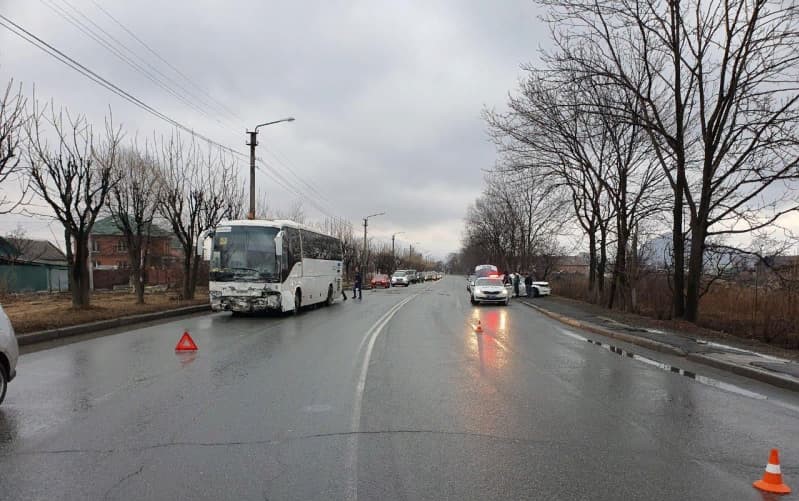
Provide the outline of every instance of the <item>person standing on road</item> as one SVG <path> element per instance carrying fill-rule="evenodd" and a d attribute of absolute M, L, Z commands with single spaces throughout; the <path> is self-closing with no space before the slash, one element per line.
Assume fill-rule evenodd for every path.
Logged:
<path fill-rule="evenodd" d="M 517 271 L 514 275 L 513 281 L 514 295 L 515 297 L 519 297 L 520 285 L 521 278 L 520 277 L 520 273 Z"/>
<path fill-rule="evenodd" d="M 524 280 L 526 292 L 526 296 L 529 297 L 531 296 L 532 284 L 533 280 L 532 273 L 528 271 Z"/>
<path fill-rule="evenodd" d="M 355 277 L 353 287 L 353 299 L 355 299 L 357 291 L 358 299 L 362 299 L 362 276 L 358 267 L 356 269 Z"/>

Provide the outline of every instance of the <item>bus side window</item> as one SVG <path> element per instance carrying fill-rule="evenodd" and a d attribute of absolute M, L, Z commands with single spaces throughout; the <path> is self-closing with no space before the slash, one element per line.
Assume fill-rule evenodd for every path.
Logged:
<path fill-rule="evenodd" d="M 300 234 L 298 230 L 293 228 L 284 228 L 286 237 L 284 240 L 284 276 L 284 281 L 295 264 L 301 261 L 302 253 L 301 247 Z"/>

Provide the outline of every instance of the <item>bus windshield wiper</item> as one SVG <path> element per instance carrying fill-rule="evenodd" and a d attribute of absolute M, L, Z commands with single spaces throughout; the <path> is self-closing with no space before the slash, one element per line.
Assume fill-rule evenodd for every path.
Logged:
<path fill-rule="evenodd" d="M 253 268 L 243 267 L 231 267 L 233 268 L 228 268 L 228 270 L 233 271 L 244 271 L 256 273 L 260 273 L 259 270 Z"/>

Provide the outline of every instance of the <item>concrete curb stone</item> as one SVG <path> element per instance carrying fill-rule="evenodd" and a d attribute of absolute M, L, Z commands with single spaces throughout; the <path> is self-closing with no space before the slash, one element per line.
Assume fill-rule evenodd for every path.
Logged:
<path fill-rule="evenodd" d="M 604 336 L 628 342 L 632 344 L 660 352 L 684 357 L 693 362 L 724 370 L 769 384 L 794 391 L 799 391 L 799 382 L 794 378 L 783 377 L 752 366 L 729 362 L 713 356 L 697 353 L 690 353 L 678 347 L 641 337 L 615 332 L 553 312 L 539 306 L 522 301 L 525 305 L 534 309 L 544 315 L 567 325 Z"/>
<path fill-rule="evenodd" d="M 82 324 L 40 331 L 18 335 L 17 340 L 19 345 L 28 345 L 45 341 L 95 332 L 125 325 L 129 325 L 178 316 L 206 311 L 211 312 L 209 303 L 137 315 L 134 315 Z"/>
<path fill-rule="evenodd" d="M 687 355 L 686 351 L 678 347 L 656 341 L 650 339 L 611 331 L 598 326 L 578 321 L 576 319 L 555 313 L 535 305 L 522 301 L 526 305 L 549 317 L 559 321 L 567 325 L 597 334 L 627 342 L 663 353 L 684 357 Z"/>

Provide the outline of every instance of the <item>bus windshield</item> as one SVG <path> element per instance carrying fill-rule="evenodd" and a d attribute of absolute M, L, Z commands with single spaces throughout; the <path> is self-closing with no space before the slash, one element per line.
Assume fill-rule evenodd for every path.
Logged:
<path fill-rule="evenodd" d="M 213 240 L 213 248 L 211 256 L 210 281 L 256 281 L 279 282 L 279 266 L 275 251 L 275 237 L 279 229 L 270 227 L 230 226 L 217 227 Z"/>

